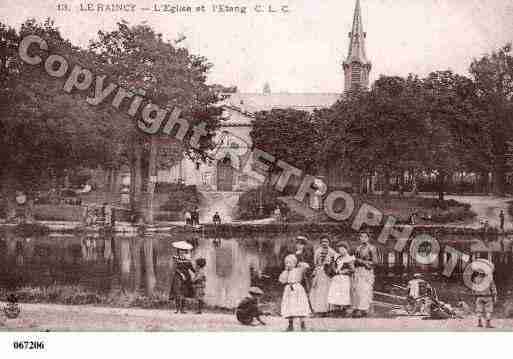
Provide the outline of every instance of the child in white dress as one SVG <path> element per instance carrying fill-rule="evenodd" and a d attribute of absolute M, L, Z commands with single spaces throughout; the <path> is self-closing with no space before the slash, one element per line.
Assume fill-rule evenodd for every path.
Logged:
<path fill-rule="evenodd" d="M 295 255 L 288 255 L 285 259 L 285 269 L 281 274 L 279 278 L 280 283 L 285 284 L 281 307 L 281 315 L 288 319 L 289 324 L 287 330 L 288 331 L 293 331 L 294 329 L 293 323 L 295 318 L 298 318 L 300 322 L 301 330 L 305 330 L 306 328 L 304 318 L 311 314 L 307 295 L 305 290 L 301 283 L 303 279 L 304 273 L 309 266 L 306 263 L 302 262 L 298 265 L 297 259 Z"/>

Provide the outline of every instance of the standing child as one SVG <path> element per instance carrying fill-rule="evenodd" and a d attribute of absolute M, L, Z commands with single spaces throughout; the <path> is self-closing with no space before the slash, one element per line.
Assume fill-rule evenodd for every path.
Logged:
<path fill-rule="evenodd" d="M 206 276 L 205 272 L 206 260 L 203 258 L 198 258 L 195 262 L 196 266 L 195 273 L 192 281 L 194 290 L 194 295 L 197 302 L 197 314 L 201 314 L 204 304 L 205 291 L 206 283 Z"/>
<path fill-rule="evenodd" d="M 485 272 L 480 270 L 476 272 L 476 276 L 475 281 L 473 281 L 474 288 L 473 289 L 473 293 L 476 299 L 476 311 L 478 315 L 478 327 L 483 327 L 483 315 L 486 320 L 486 328 L 494 328 L 491 324 L 491 318 L 494 308 L 494 304 L 497 300 L 497 289 L 493 277 L 494 265 L 487 260 L 483 259 L 476 260 L 482 262 L 491 269 L 488 279 Z"/>
<path fill-rule="evenodd" d="M 298 266 L 298 264 L 296 256 L 291 254 L 285 257 L 285 269 L 281 274 L 279 278 L 280 283 L 285 284 L 281 307 L 281 315 L 288 319 L 288 326 L 287 331 L 293 331 L 294 329 L 293 323 L 295 318 L 299 319 L 301 328 L 301 330 L 306 330 L 305 322 L 304 318 L 311 314 L 307 295 L 304 288 L 301 283 L 303 279 L 304 273 L 309 266 L 303 262 Z"/>
<path fill-rule="evenodd" d="M 339 255 L 335 260 L 335 274 L 331 282 L 328 294 L 328 302 L 334 309 L 337 316 L 346 316 L 347 310 L 351 305 L 351 277 L 354 272 L 354 257 L 349 255 L 349 246 L 347 242 L 343 241 L 339 241 L 336 245 Z"/>

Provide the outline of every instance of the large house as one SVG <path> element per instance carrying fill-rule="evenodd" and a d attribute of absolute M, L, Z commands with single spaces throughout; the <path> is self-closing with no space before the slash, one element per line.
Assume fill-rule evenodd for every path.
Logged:
<path fill-rule="evenodd" d="M 232 93 L 220 104 L 223 108 L 223 116 L 224 120 L 215 140 L 218 146 L 224 146 L 239 147 L 244 146 L 251 147 L 250 133 L 255 112 L 261 111 L 290 108 L 307 111 L 329 107 L 337 101 L 344 93 L 272 93 L 266 84 L 262 93 Z M 245 191 L 257 185 L 256 181 L 244 174 L 233 169 L 228 158 L 218 160 L 208 164 L 196 163 L 184 158 L 179 164 L 168 170 L 162 170 L 158 172 L 158 182 L 183 182 L 189 185 L 197 185 L 200 190 L 229 192 L 234 191 Z M 349 43 L 348 54 L 342 64 L 342 68 L 344 72 L 345 92 L 369 87 L 369 76 L 371 65 L 367 58 L 365 47 L 366 34 L 363 29 L 360 0 L 356 0 L 352 29 L 349 33 Z M 330 172 L 331 181 L 342 182 L 342 172 L 335 169 Z"/>

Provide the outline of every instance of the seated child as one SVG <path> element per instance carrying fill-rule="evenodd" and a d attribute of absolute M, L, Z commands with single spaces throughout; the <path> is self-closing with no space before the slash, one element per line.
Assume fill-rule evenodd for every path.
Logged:
<path fill-rule="evenodd" d="M 431 297 L 433 294 L 433 290 L 430 284 L 422 278 L 422 275 L 417 273 L 413 277 L 408 283 L 407 287 L 408 293 L 408 302 L 416 308 L 422 313 L 426 313 L 429 311 L 429 307 L 431 303 Z"/>
<path fill-rule="evenodd" d="M 236 310 L 236 317 L 239 322 L 245 325 L 252 325 L 255 318 L 262 326 L 266 323 L 261 320 L 260 316 L 265 314 L 259 309 L 259 298 L 263 295 L 263 291 L 257 287 L 251 287 L 249 290 L 249 296 L 243 299 L 239 304 Z"/>

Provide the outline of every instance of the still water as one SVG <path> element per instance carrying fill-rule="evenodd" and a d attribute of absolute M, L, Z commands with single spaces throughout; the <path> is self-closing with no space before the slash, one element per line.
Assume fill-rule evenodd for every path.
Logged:
<path fill-rule="evenodd" d="M 23 287 L 42 287 L 54 284 L 61 285 L 78 285 L 89 291 L 106 294 L 115 287 L 121 287 L 124 291 L 143 293 L 149 276 L 154 277 L 156 292 L 167 296 L 170 283 L 170 264 L 174 251 L 171 242 L 178 240 L 188 240 L 194 244 L 193 258 L 203 257 L 207 260 L 206 271 L 207 275 L 206 300 L 208 305 L 232 309 L 246 295 L 250 286 L 256 284 L 272 288 L 283 257 L 283 253 L 293 249 L 292 237 L 283 236 L 275 238 L 255 237 L 240 239 L 223 239 L 201 238 L 190 234 L 123 237 L 119 236 L 79 235 L 52 235 L 41 237 L 22 238 L 5 232 L 0 240 L 0 287 L 12 290 Z"/>
<path fill-rule="evenodd" d="M 281 288 L 277 281 L 284 256 L 294 250 L 294 239 L 297 233 L 264 234 L 260 236 L 246 236 L 242 238 L 207 238 L 194 233 L 181 232 L 170 235 L 138 236 L 131 237 L 88 235 L 54 235 L 26 238 L 18 237 L 11 233 L 2 233 L 0 240 L 0 288 L 11 290 L 23 287 L 45 287 L 53 284 L 62 285 L 77 285 L 89 291 L 101 294 L 110 294 L 114 288 L 129 293 L 145 293 L 145 289 L 149 282 L 155 283 L 155 292 L 166 297 L 169 290 L 170 280 L 170 262 L 174 251 L 170 243 L 179 240 L 187 240 L 194 245 L 193 258 L 204 257 L 207 263 L 206 301 L 208 305 L 224 308 L 233 308 L 246 294 L 251 285 L 261 286 L 272 302 L 279 303 Z M 389 251 L 380 251 L 381 266 L 377 271 L 382 278 L 376 281 L 376 289 L 383 288 L 383 283 L 396 277 L 400 268 L 402 277 L 405 273 L 420 269 L 408 266 L 408 251 L 397 255 Z M 439 263 L 434 263 L 431 269 L 440 270 Z M 354 241 L 349 241 L 353 249 L 358 244 Z M 313 247 L 317 247 L 317 242 L 313 241 Z"/>

